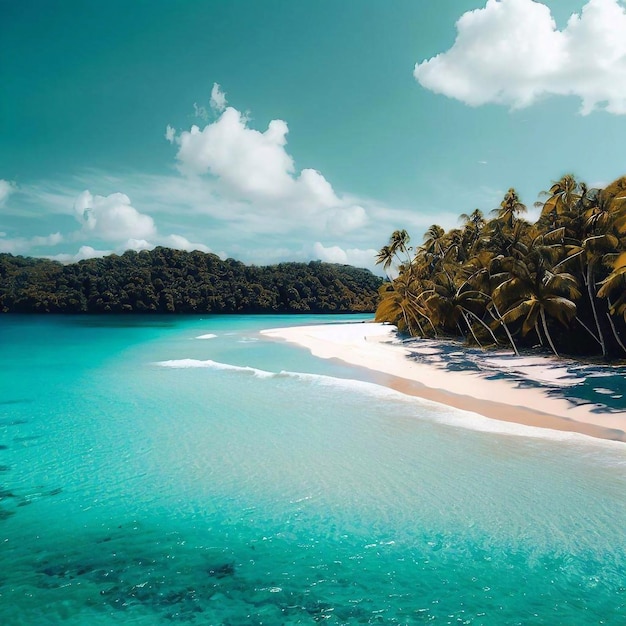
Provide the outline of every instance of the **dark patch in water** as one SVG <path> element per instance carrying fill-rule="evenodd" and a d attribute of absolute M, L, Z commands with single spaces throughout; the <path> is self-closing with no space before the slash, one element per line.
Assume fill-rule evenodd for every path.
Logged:
<path fill-rule="evenodd" d="M 12 516 L 16 512 L 2 508 L 0 508 L 0 521 L 6 520 L 7 519 Z"/>
<path fill-rule="evenodd" d="M 62 488 L 54 488 L 45 494 L 45 495 L 52 496 L 57 495 L 62 492 Z"/>
<path fill-rule="evenodd" d="M 0 426 L 14 426 L 26 424 L 28 423 L 28 420 L 22 419 L 14 419 L 10 420 L 0 420 Z"/>
<path fill-rule="evenodd" d="M 6 465 L 0 465 L 0 472 L 7 472 L 11 470 L 10 466 Z"/>
<path fill-rule="evenodd" d="M 5 450 L 9 449 L 8 448 L 8 446 L 6 445 L 0 445 L 0 451 Z"/>
<path fill-rule="evenodd" d="M 208 570 L 209 576 L 217 578 L 223 578 L 235 575 L 235 565 L 232 563 L 226 563 L 214 567 Z"/>
<path fill-rule="evenodd" d="M 17 398 L 19 399 L 0 400 L 0 406 L 7 405 L 13 405 L 20 404 L 29 403 L 33 402 L 33 399 L 29 398 Z"/>
<path fill-rule="evenodd" d="M 0 502 L 4 499 L 11 498 L 16 498 L 17 496 L 12 492 L 3 488 L 0 488 Z"/>

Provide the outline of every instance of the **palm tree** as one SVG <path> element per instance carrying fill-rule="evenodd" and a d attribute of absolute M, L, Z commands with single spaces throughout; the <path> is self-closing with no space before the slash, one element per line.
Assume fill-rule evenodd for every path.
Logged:
<path fill-rule="evenodd" d="M 576 314 L 577 309 L 574 301 L 580 295 L 575 277 L 566 273 L 554 273 L 548 270 L 531 272 L 526 264 L 518 260 L 513 263 L 508 263 L 510 277 L 495 289 L 492 296 L 494 302 L 503 313 L 502 319 L 509 324 L 522 319 L 522 337 L 534 329 L 540 342 L 539 319 L 541 323 L 545 336 L 553 352 L 558 356 L 558 352 L 549 331 L 546 316 L 552 317 L 567 327 Z"/>
<path fill-rule="evenodd" d="M 486 223 L 483 213 L 480 209 L 476 209 L 470 214 L 462 213 L 459 218 L 463 225 L 463 230 L 467 241 L 466 248 L 468 252 L 473 252 L 480 238 L 481 233 Z"/>
<path fill-rule="evenodd" d="M 489 296 L 473 288 L 468 281 L 461 281 L 458 287 L 447 272 L 440 272 L 435 275 L 432 287 L 421 294 L 430 317 L 435 325 L 441 327 L 444 332 L 451 332 L 456 327 L 462 335 L 465 335 L 460 325 L 461 318 L 477 344 L 482 345 L 475 332 L 471 319 L 479 324 L 490 336 L 495 344 L 499 343 L 492 331 L 482 318 Z"/>
<path fill-rule="evenodd" d="M 388 321 L 398 326 L 399 331 L 406 331 L 413 335 L 419 330 L 419 334 L 423 337 L 427 336 L 422 322 L 428 322 L 435 332 L 435 328 L 423 307 L 420 304 L 418 296 L 413 292 L 412 285 L 406 274 L 401 274 L 393 282 L 383 284 L 378 291 L 381 299 L 375 315 L 375 321 L 383 322 Z"/>
<path fill-rule="evenodd" d="M 607 278 L 602 281 L 601 286 L 597 293 L 598 297 L 607 299 L 609 310 L 607 317 L 616 341 L 625 353 L 626 348 L 618 332 L 612 319 L 612 315 L 621 315 L 626 323 L 626 252 L 622 252 L 617 258 L 614 264 L 614 268 Z M 615 298 L 614 302 L 611 298 Z"/>
<path fill-rule="evenodd" d="M 388 245 L 383 246 L 376 256 L 376 264 L 382 264 L 387 277 L 391 280 L 389 270 L 397 259 L 399 266 L 409 268 L 411 267 L 410 249 L 408 245 L 410 238 L 406 230 L 395 230 L 391 236 Z M 405 257 L 401 259 L 400 252 Z"/>
<path fill-rule="evenodd" d="M 392 252 L 397 255 L 398 251 L 405 255 L 409 266 L 411 262 L 408 245 L 410 238 L 406 230 L 397 230 L 392 233 L 389 246 Z"/>
<path fill-rule="evenodd" d="M 554 183 L 548 191 L 542 191 L 539 196 L 549 196 L 545 202 L 538 202 L 534 205 L 542 208 L 541 216 L 543 217 L 555 214 L 558 216 L 570 212 L 576 204 L 583 196 L 586 191 L 586 186 L 577 182 L 575 178 L 572 174 L 566 174 L 558 181 Z"/>
<path fill-rule="evenodd" d="M 505 195 L 499 207 L 491 212 L 496 215 L 496 219 L 502 222 L 510 229 L 512 229 L 518 215 L 527 211 L 526 206 L 521 202 L 517 193 L 514 188 L 510 188 Z"/>
<path fill-rule="evenodd" d="M 395 253 L 390 246 L 386 245 L 381 248 L 381 249 L 376 256 L 376 265 L 382 264 L 384 270 L 390 280 L 392 279 L 389 275 L 389 270 L 394 260 Z"/>

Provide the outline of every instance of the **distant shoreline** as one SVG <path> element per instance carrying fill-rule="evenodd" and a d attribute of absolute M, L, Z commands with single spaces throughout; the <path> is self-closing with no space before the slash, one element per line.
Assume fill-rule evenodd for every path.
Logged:
<path fill-rule="evenodd" d="M 377 382 L 403 393 L 475 413 L 491 419 L 534 427 L 581 434 L 597 438 L 626 443 L 626 412 L 599 412 L 594 404 L 573 405 L 565 399 L 551 397 L 540 388 L 520 388 L 509 381 L 488 379 L 484 374 L 472 371 L 443 371 L 431 364 L 419 363 L 408 358 L 411 351 L 404 345 L 395 341 L 395 327 L 378 323 L 340 324 L 283 328 L 261 331 L 264 336 L 297 344 L 307 349 L 320 358 L 333 358 L 374 371 L 377 375 Z M 545 356 L 547 364 L 557 362 Z"/>

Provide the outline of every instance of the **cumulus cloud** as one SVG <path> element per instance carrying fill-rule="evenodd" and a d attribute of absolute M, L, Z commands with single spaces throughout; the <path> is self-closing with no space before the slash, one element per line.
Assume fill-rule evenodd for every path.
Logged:
<path fill-rule="evenodd" d="M 130 199 L 124 193 L 115 193 L 105 196 L 93 195 L 86 189 L 75 199 L 74 208 L 77 219 L 83 226 L 83 231 L 99 239 L 106 241 L 121 241 L 131 239 L 144 239 L 156 235 L 156 228 L 152 217 L 141 213 L 131 205 Z"/>
<path fill-rule="evenodd" d="M 60 232 L 56 232 L 47 236 L 36 236 L 31 238 L 30 243 L 35 246 L 56 246 L 64 241 L 64 237 Z"/>
<path fill-rule="evenodd" d="M 313 257 L 322 261 L 333 263 L 348 264 L 373 270 L 375 269 L 375 259 L 377 251 L 373 249 L 343 248 L 339 246 L 332 246 L 326 247 L 320 242 L 316 242 L 313 246 Z"/>
<path fill-rule="evenodd" d="M 171 143 L 174 143 L 176 131 L 174 127 L 173 127 L 168 124 L 166 128 L 165 137 L 166 140 Z"/>
<path fill-rule="evenodd" d="M 0 207 L 4 203 L 7 198 L 16 190 L 15 184 L 9 181 L 0 178 Z"/>
<path fill-rule="evenodd" d="M 494 103 L 520 108 L 533 104 L 541 97 L 550 95 L 577 96 L 582 100 L 581 114 L 588 114 L 600 107 L 613 114 L 626 114 L 626 11 L 618 0 L 589 0 L 580 13 L 572 14 L 564 30 L 558 30 L 548 6 L 533 0 L 488 0 L 484 8 L 465 13 L 457 22 L 457 36 L 454 44 L 449 50 L 415 65 L 414 76 L 423 87 L 473 106 Z"/>
<path fill-rule="evenodd" d="M 62 263 L 67 264 L 91 258 L 98 258 L 112 254 L 114 250 L 97 250 L 90 246 L 82 245 L 76 254 L 64 253 L 53 255 L 47 255 L 45 258 L 61 262 Z"/>
<path fill-rule="evenodd" d="M 228 217 L 234 220 L 243 220 L 258 233 L 273 229 L 282 232 L 303 226 L 325 234 L 343 234 L 357 230 L 369 222 L 367 211 L 362 207 L 337 194 L 327 179 L 318 170 L 307 168 L 297 171 L 293 157 L 286 151 L 288 126 L 285 121 L 277 119 L 271 121 L 264 132 L 250 127 L 248 117 L 232 107 L 227 107 L 216 121 L 201 128 L 196 125 L 176 135 L 178 169 L 192 181 L 206 175 L 212 178 L 221 197 L 226 201 L 243 203 L 241 211 Z M 218 86 L 214 86 L 214 92 L 221 93 Z"/>
<path fill-rule="evenodd" d="M 2 232 L 0 235 L 0 252 L 5 253 L 20 254 L 29 252 L 32 248 L 43 247 L 45 246 L 50 247 L 58 245 L 64 240 L 63 236 L 59 232 L 44 236 L 6 238 L 6 233 Z"/>
<path fill-rule="evenodd" d="M 221 113 L 225 110 L 227 103 L 226 96 L 218 83 L 214 83 L 212 88 L 210 100 L 210 105 L 213 110 Z"/>
<path fill-rule="evenodd" d="M 181 235 L 172 234 L 163 239 L 163 244 L 169 247 L 190 252 L 192 251 L 211 252 L 211 249 L 205 245 L 197 242 L 195 243 L 190 241 Z"/>

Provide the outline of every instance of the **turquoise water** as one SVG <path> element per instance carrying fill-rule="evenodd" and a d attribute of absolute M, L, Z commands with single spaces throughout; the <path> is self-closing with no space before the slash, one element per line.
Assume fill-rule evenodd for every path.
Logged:
<path fill-rule="evenodd" d="M 360 371 L 315 358 L 302 349 L 259 337 L 259 329 L 337 320 L 330 316 L 213 317 L 209 318 L 3 317 L 0 325 L 0 624 L 334 624 L 622 624 L 626 622 L 626 447 L 621 444 L 509 426 L 509 433 L 489 432 L 490 422 L 449 408 L 406 397 L 371 383 Z"/>

